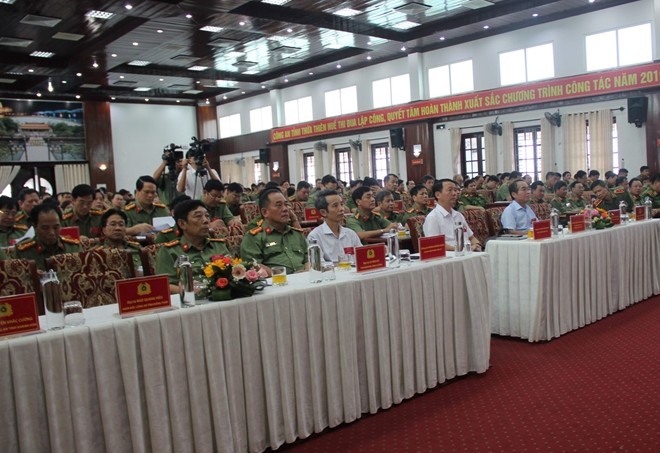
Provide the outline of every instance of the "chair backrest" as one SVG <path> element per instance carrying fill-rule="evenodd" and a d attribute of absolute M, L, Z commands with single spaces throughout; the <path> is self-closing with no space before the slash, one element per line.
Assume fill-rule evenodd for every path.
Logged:
<path fill-rule="evenodd" d="M 135 273 L 132 259 L 128 252 L 120 249 L 111 249 L 107 248 L 91 250 L 83 252 L 57 255 L 46 259 L 46 267 L 56 271 L 62 286 L 64 300 L 80 300 L 85 308 L 116 303 L 115 290 L 115 281 L 134 277 Z"/>
<path fill-rule="evenodd" d="M 156 256 L 159 249 L 162 245 L 162 243 L 158 244 L 151 244 L 140 248 L 139 253 L 142 264 L 143 270 L 143 275 L 148 276 L 156 275 Z"/>
<path fill-rule="evenodd" d="M 305 211 L 306 203 L 298 201 L 294 201 L 290 202 L 291 205 L 291 209 L 299 221 L 304 221 L 305 219 Z"/>
<path fill-rule="evenodd" d="M 242 233 L 241 235 L 234 235 L 223 238 L 231 256 L 240 256 L 240 248 L 243 237 Z"/>
<path fill-rule="evenodd" d="M 244 203 L 240 205 L 240 215 L 242 223 L 247 225 L 256 217 L 259 215 L 259 207 L 257 203 L 249 202 L 251 203 Z"/>
<path fill-rule="evenodd" d="M 477 209 L 466 209 L 463 214 L 469 227 L 471 228 L 475 236 L 480 243 L 484 244 L 491 235 L 487 219 L 487 214 L 485 210 Z"/>
<path fill-rule="evenodd" d="M 531 204 L 529 205 L 533 212 L 535 213 L 538 220 L 546 220 L 550 218 L 551 205 L 547 203 L 541 203 L 537 204 Z"/>
<path fill-rule="evenodd" d="M 241 223 L 234 223 L 228 228 L 228 232 L 227 236 L 234 236 L 238 235 L 242 236 L 244 234 L 245 228 L 246 225 Z"/>
<path fill-rule="evenodd" d="M 45 314 L 40 284 L 35 261 L 22 259 L 8 259 L 6 260 L 0 260 L 0 296 L 5 296 L 29 293 L 34 292 L 36 296 L 37 306 L 40 315 Z"/>
<path fill-rule="evenodd" d="M 487 189 L 480 189 L 476 192 L 480 195 L 486 199 L 488 203 L 494 203 L 495 201 L 495 194 L 493 190 Z"/>
<path fill-rule="evenodd" d="M 491 236 L 499 235 L 502 231 L 502 227 L 501 218 L 503 211 L 507 208 L 504 206 L 498 206 L 496 207 L 492 207 L 486 208 L 487 218 L 490 230 Z"/>
<path fill-rule="evenodd" d="M 419 238 L 424 236 L 423 231 L 423 225 L 426 218 L 425 216 L 415 216 L 407 219 L 407 225 L 409 226 L 412 245 L 413 253 L 419 253 Z"/>

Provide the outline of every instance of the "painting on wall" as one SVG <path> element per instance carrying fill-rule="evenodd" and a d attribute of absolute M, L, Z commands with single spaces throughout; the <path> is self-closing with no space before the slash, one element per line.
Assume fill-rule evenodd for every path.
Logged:
<path fill-rule="evenodd" d="M 14 100 L 0 99 L 0 162 L 49 162 L 62 161 L 86 161 L 85 140 L 83 117 L 83 104 L 76 102 L 59 102 L 24 100 Z"/>

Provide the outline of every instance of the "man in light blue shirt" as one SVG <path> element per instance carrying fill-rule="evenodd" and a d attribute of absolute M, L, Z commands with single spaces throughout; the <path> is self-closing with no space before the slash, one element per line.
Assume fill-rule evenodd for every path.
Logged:
<path fill-rule="evenodd" d="M 524 180 L 519 180 L 509 184 L 509 190 L 513 199 L 510 205 L 506 208 L 502 214 L 501 219 L 503 229 L 510 234 L 524 235 L 532 226 L 532 222 L 536 220 L 536 216 L 532 210 L 528 205 L 531 195 L 530 188 Z"/>

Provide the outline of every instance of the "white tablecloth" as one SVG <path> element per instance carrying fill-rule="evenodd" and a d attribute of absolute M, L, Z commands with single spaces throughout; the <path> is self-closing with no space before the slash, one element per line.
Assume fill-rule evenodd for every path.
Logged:
<path fill-rule="evenodd" d="M 290 286 L 267 289 L 254 297 L 120 320 L 113 316 L 116 305 L 86 310 L 86 326 L 0 341 L 0 450 L 4 452 L 170 452 L 261 451 L 355 419 L 364 413 L 386 408 L 455 376 L 488 370 L 490 348 L 490 265 L 485 254 L 448 259 L 360 276 L 352 272 L 338 273 L 338 281 L 309 285 L 306 274 L 289 276 Z"/>
<path fill-rule="evenodd" d="M 494 240 L 488 242 L 486 251 L 490 254 L 496 295 L 492 316 L 492 332 L 497 334 L 525 338 L 531 341 L 549 340 L 598 320 L 630 305 L 660 293 L 660 220 L 648 220 L 602 230 L 595 230 L 541 241 L 527 240 L 518 241 Z"/>

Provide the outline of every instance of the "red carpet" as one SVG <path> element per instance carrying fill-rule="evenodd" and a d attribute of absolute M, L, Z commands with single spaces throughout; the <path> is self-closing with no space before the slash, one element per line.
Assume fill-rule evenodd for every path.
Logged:
<path fill-rule="evenodd" d="M 281 448 L 288 453 L 317 452 L 534 452 L 660 452 L 660 297 L 654 297 L 577 331 L 572 332 L 548 343 L 532 344 L 519 340 L 497 337 L 492 339 L 491 368 L 484 374 L 464 377 L 374 415 L 364 415 L 362 419 Z"/>

